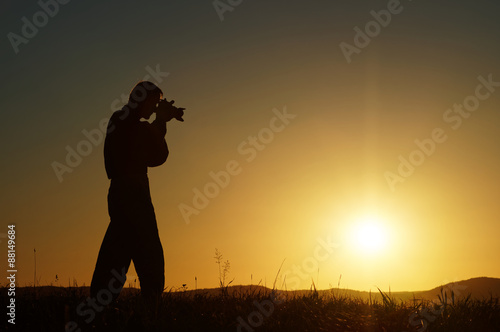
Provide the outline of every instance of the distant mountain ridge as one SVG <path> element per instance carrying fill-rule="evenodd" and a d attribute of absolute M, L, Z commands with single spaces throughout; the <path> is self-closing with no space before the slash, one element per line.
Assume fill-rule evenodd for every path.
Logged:
<path fill-rule="evenodd" d="M 407 301 L 413 299 L 422 300 L 437 301 L 442 291 L 450 299 L 453 291 L 455 299 L 463 298 L 470 295 L 471 298 L 480 300 L 492 298 L 500 298 L 500 278 L 480 277 L 448 283 L 429 290 L 409 292 L 392 292 L 382 289 L 380 290 L 395 300 Z M 330 296 L 355 298 L 365 300 L 380 301 L 382 297 L 378 290 L 370 292 L 339 288 L 334 288 L 325 290 L 317 290 L 318 296 L 326 297 Z M 270 295 L 273 290 L 260 285 L 236 285 L 226 288 L 229 295 L 247 294 L 262 295 Z M 49 294 L 67 289 L 76 289 L 80 290 L 81 294 L 88 296 L 89 291 L 89 287 L 74 287 L 40 286 L 36 288 L 39 294 Z M 182 289 L 177 290 L 173 289 L 165 291 L 178 292 L 182 292 L 187 295 L 194 296 L 198 294 L 211 295 L 217 296 L 222 293 L 220 288 L 212 288 L 208 289 L 200 289 L 196 290 Z M 312 289 L 291 291 L 287 290 L 278 290 L 274 291 L 287 296 L 301 296 L 310 294 L 313 290 Z M 126 287 L 121 291 L 125 294 L 132 292 L 135 293 L 139 291 L 138 289 Z M 33 287 L 19 287 L 17 291 L 33 291 Z"/>
<path fill-rule="evenodd" d="M 486 298 L 490 298 L 492 296 L 498 298 L 500 297 L 500 278 L 479 277 L 477 278 L 472 278 L 467 280 L 451 283 L 441 286 L 435 288 L 429 291 L 423 292 L 426 296 L 436 296 L 438 295 L 442 287 L 445 291 L 447 289 L 455 291 L 456 295 L 466 296 L 470 294 L 472 298 L 482 299 Z"/>
<path fill-rule="evenodd" d="M 453 292 L 455 299 L 466 297 L 470 294 L 470 298 L 479 300 L 491 298 L 500 298 L 500 278 L 480 277 L 465 280 L 453 282 L 441 285 L 429 290 L 406 292 L 390 292 L 381 288 L 382 292 L 397 300 L 407 301 L 412 299 L 437 300 L 443 291 L 450 300 Z M 319 296 L 343 296 L 368 300 L 381 300 L 382 297 L 378 290 L 370 292 L 339 288 L 334 288 L 330 289 L 317 291 Z M 228 294 L 246 294 L 250 293 L 261 294 L 270 294 L 272 290 L 263 286 L 257 285 L 241 285 L 239 286 L 231 286 L 227 288 Z M 286 294 L 288 296 L 300 296 L 310 294 L 313 290 L 298 290 L 294 291 L 280 290 L 276 291 Z M 187 293 L 195 293 L 212 294 L 216 295 L 221 292 L 219 288 L 210 288 L 212 289 L 186 290 Z"/>
<path fill-rule="evenodd" d="M 500 278 L 478 277 L 465 280 L 447 283 L 448 284 L 441 285 L 429 290 L 406 292 L 388 292 L 387 290 L 381 289 L 384 293 L 389 295 L 395 299 L 400 299 L 404 301 L 414 299 L 437 300 L 441 293 L 441 292 L 446 293 L 448 298 L 451 298 L 452 291 L 456 299 L 470 295 L 474 299 L 481 299 L 490 298 L 491 295 L 495 298 L 500 298 Z M 370 292 L 361 291 L 347 290 L 352 296 L 366 299 L 370 299 Z M 378 290 L 375 292 L 371 292 L 371 298 L 382 298 Z M 342 288 L 338 292 L 342 293 Z"/>

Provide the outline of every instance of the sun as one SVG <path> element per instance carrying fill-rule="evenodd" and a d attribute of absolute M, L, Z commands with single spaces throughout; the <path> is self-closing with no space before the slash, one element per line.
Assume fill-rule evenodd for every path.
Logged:
<path fill-rule="evenodd" d="M 363 254 L 372 254 L 380 252 L 386 248 L 388 240 L 388 232 L 383 222 L 376 216 L 366 216 L 361 218 L 353 225 L 350 236 L 351 240 L 351 245 L 359 252 Z"/>

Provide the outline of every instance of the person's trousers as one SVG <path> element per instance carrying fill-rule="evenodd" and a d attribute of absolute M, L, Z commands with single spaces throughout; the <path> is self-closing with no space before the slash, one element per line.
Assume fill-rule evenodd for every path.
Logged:
<path fill-rule="evenodd" d="M 91 284 L 91 297 L 96 298 L 102 304 L 106 304 L 117 298 L 126 281 L 126 274 L 132 260 L 139 278 L 142 296 L 153 297 L 160 295 L 164 288 L 164 258 L 162 245 L 160 241 L 154 210 L 151 200 L 148 179 L 146 175 L 138 177 L 111 180 L 108 196 L 108 207 L 110 218 L 110 222 L 100 249 Z"/>

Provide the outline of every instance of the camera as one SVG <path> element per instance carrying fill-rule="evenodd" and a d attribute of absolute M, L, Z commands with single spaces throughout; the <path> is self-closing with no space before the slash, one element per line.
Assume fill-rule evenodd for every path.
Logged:
<path fill-rule="evenodd" d="M 168 121 L 173 118 L 177 119 L 177 120 L 182 122 L 184 121 L 182 117 L 184 113 L 185 108 L 181 108 L 174 106 L 173 105 L 175 101 L 173 100 L 168 102 L 165 98 L 160 100 L 156 108 L 155 112 L 159 115 L 163 117 Z"/>

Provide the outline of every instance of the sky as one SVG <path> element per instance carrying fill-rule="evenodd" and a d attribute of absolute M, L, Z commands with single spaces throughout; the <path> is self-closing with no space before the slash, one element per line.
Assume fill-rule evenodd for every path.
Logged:
<path fill-rule="evenodd" d="M 16 262 L 18 286 L 34 285 L 35 248 L 37 285 L 89 285 L 100 245 L 109 222 L 106 197 L 109 184 L 104 168 L 102 129 L 113 112 L 122 107 L 132 87 L 143 78 L 153 81 L 163 90 L 166 98 L 185 108 L 185 122 L 170 121 L 166 138 L 171 153 L 165 165 L 149 170 L 151 193 L 165 256 L 165 286 L 169 289 L 218 287 L 219 273 L 214 257 L 216 247 L 230 263 L 229 279 L 236 285 L 256 284 L 291 289 L 342 287 L 360 290 L 426 290 L 448 282 L 482 276 L 500 277 L 500 206 L 497 201 L 500 196 L 500 114 L 500 22 L 498 1 L 329 1 L 323 0 L 221 1 L 9 1 L 0 4 L 3 37 L 0 69 L 2 74 L 0 139 L 1 169 L 0 275 L 7 275 L 7 225 L 16 225 Z M 127 283 L 133 283 L 137 275 L 132 265 Z"/>

